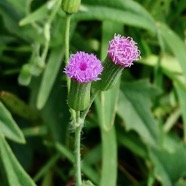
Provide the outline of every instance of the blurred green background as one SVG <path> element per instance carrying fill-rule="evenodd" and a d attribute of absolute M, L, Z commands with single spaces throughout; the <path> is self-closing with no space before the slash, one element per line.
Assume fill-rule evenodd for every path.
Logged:
<path fill-rule="evenodd" d="M 186 186 L 186 180 L 186 48 L 185 44 L 186 34 L 186 0 L 82 0 L 79 12 L 72 15 L 70 29 L 70 54 L 80 51 L 96 54 L 103 61 L 106 56 L 109 41 L 113 38 L 115 33 L 134 38 L 141 52 L 141 60 L 124 71 L 121 80 L 112 90 L 100 94 L 92 106 L 86 120 L 82 135 L 82 170 L 83 178 L 91 180 L 97 186 Z M 0 186 L 72 186 L 74 181 L 74 163 L 73 139 L 74 135 L 67 103 L 67 93 L 66 78 L 64 72 L 64 45 L 66 16 L 61 7 L 61 0 L 0 0 L 0 114 Z"/>

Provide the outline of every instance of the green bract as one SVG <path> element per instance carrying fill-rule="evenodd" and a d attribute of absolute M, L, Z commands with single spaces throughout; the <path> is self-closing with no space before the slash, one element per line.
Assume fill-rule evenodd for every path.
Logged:
<path fill-rule="evenodd" d="M 101 80 L 97 81 L 94 84 L 93 82 L 93 87 L 98 90 L 105 91 L 109 90 L 110 89 L 116 84 L 118 79 L 121 75 L 124 68 L 124 66 L 118 65 L 117 65 L 113 62 L 111 61 L 109 57 L 107 57 L 103 63 L 104 70 L 103 71 L 100 77 Z"/>
<path fill-rule="evenodd" d="M 69 107 L 77 111 L 85 110 L 89 105 L 90 103 L 90 90 L 91 84 L 90 82 L 86 83 L 80 83 L 77 81 L 73 79 L 71 81 L 70 91 L 68 97 L 68 103 Z"/>

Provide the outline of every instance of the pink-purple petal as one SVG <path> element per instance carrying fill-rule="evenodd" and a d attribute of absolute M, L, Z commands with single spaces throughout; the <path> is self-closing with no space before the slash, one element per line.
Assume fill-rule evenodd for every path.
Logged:
<path fill-rule="evenodd" d="M 139 51 L 137 46 L 133 39 L 129 37 L 125 37 L 118 34 L 114 36 L 114 40 L 113 38 L 109 43 L 108 54 L 111 60 L 116 64 L 126 67 L 130 67 L 133 63 L 133 61 L 136 61 L 140 59 L 140 51 Z"/>
<path fill-rule="evenodd" d="M 103 69 L 101 62 L 95 55 L 86 53 L 81 51 L 75 54 L 71 55 L 69 62 L 69 64 L 65 67 L 64 71 L 70 79 L 71 77 L 81 83 L 95 81 L 99 80 L 99 77 L 98 77 L 101 73 Z"/>

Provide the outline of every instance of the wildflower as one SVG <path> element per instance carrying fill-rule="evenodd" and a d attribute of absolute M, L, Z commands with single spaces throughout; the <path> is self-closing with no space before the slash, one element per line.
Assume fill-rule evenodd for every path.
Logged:
<path fill-rule="evenodd" d="M 126 67 L 130 67 L 133 63 L 133 61 L 135 61 L 139 60 L 140 56 L 140 51 L 139 51 L 137 46 L 135 45 L 138 44 L 134 42 L 132 38 L 128 37 L 127 38 L 123 36 L 119 35 L 115 35 L 113 39 L 109 42 L 108 54 L 110 58 L 115 64 L 120 65 Z"/>
<path fill-rule="evenodd" d="M 94 87 L 99 90 L 105 91 L 111 89 L 116 83 L 118 79 L 121 75 L 124 68 L 129 67 L 134 63 L 132 62 L 136 61 L 140 59 L 140 51 L 138 50 L 137 43 L 134 42 L 132 38 L 114 34 L 116 35 L 114 37 L 109 43 L 108 51 L 108 55 L 103 63 L 104 70 L 101 76 L 101 80 L 98 82 L 94 83 Z"/>
<path fill-rule="evenodd" d="M 75 79 L 76 80 L 80 83 L 83 83 L 92 81 L 96 81 L 100 79 L 98 76 L 102 72 L 103 68 L 100 61 L 95 55 L 86 53 L 80 51 L 70 57 L 69 63 L 67 67 L 65 67 L 65 72 L 69 78 Z"/>
<path fill-rule="evenodd" d="M 68 103 L 71 108 L 78 111 L 86 109 L 86 107 L 88 107 L 90 100 L 90 91 L 91 83 L 92 81 L 96 81 L 100 79 L 98 76 L 100 75 L 103 69 L 101 62 L 95 55 L 86 53 L 80 51 L 70 57 L 69 64 L 66 66 L 64 71 L 71 80 L 70 93 L 69 91 L 68 99 Z"/>

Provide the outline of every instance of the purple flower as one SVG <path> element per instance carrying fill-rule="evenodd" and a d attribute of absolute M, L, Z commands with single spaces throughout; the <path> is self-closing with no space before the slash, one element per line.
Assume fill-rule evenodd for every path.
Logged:
<path fill-rule="evenodd" d="M 134 63 L 132 62 L 140 59 L 140 52 L 138 49 L 138 48 L 132 38 L 128 37 L 125 37 L 118 34 L 117 36 L 115 33 L 114 39 L 112 39 L 109 43 L 108 54 L 111 60 L 116 64 L 126 67 L 129 67 Z"/>
<path fill-rule="evenodd" d="M 65 72 L 69 78 L 72 78 L 76 80 L 81 83 L 82 83 L 99 80 L 98 75 L 102 73 L 103 68 L 101 64 L 101 62 L 95 55 L 86 53 L 80 51 L 70 57 L 69 63 L 65 68 Z"/>

